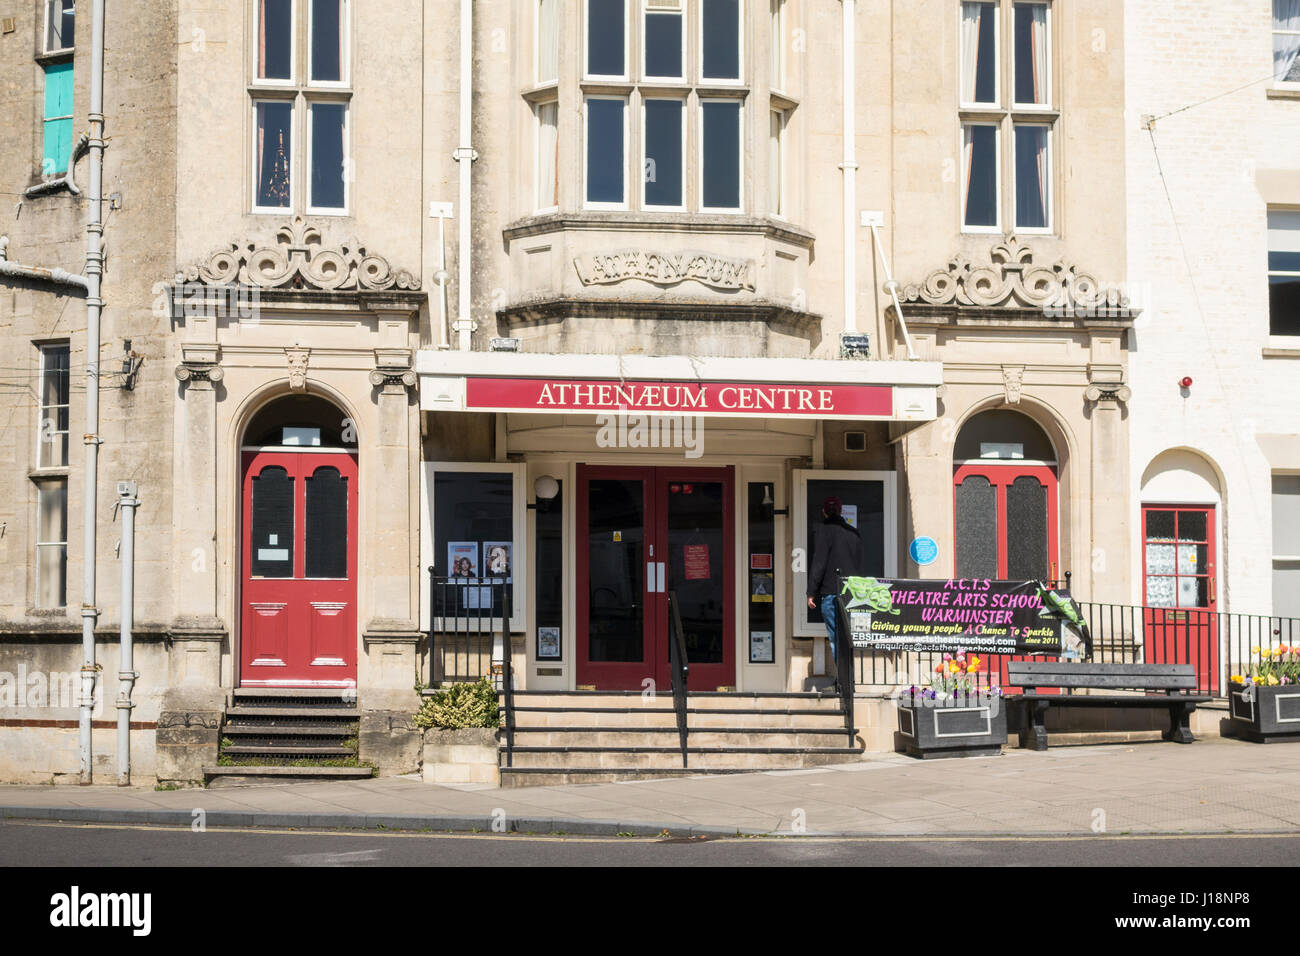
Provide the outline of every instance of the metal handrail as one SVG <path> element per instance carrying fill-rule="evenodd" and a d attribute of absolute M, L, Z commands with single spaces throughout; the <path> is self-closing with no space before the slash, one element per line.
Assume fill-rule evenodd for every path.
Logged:
<path fill-rule="evenodd" d="M 507 768 L 512 766 L 515 724 L 513 685 L 512 643 L 510 624 L 510 593 L 508 584 L 503 581 L 500 585 L 502 592 L 502 621 L 503 659 L 502 676 L 504 696 L 504 718 L 506 737 L 505 764 Z"/>
<path fill-rule="evenodd" d="M 688 766 L 688 746 L 687 691 L 689 671 L 689 664 L 675 591 L 668 591 L 670 641 L 669 639 L 670 673 L 674 705 L 678 729 L 683 769 Z"/>
<path fill-rule="evenodd" d="M 850 630 L 850 621 L 842 600 L 843 580 L 836 572 L 839 585 L 835 599 L 837 621 L 836 634 L 835 663 L 838 690 L 845 719 L 850 748 L 856 745 L 856 730 L 854 717 L 855 669 L 855 657 Z"/>

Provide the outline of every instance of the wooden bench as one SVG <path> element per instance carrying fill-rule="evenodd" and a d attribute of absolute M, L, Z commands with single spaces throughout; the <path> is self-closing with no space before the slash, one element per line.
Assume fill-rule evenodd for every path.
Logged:
<path fill-rule="evenodd" d="M 1021 722 L 1020 744 L 1023 749 L 1048 750 L 1045 716 L 1049 707 L 1156 707 L 1169 709 L 1171 727 L 1162 733 L 1164 740 L 1187 744 L 1195 741 L 1188 722 L 1197 705 L 1212 700 L 1210 696 L 1196 696 L 1197 679 L 1194 667 L 1189 664 L 1143 664 L 1083 663 L 1048 661 L 1008 661 L 1008 684 L 1025 688 L 1024 693 L 1008 695 L 1008 701 L 1024 708 L 1024 718 Z M 1120 690 L 1165 691 L 1161 694 L 1041 694 L 1043 688 L 1057 688 L 1063 690 Z"/>

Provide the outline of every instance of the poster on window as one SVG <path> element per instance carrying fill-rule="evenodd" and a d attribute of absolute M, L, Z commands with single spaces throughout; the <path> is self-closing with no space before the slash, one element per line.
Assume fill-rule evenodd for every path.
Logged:
<path fill-rule="evenodd" d="M 709 548 L 707 544 L 684 545 L 684 576 L 686 580 L 708 580 L 710 576 Z"/>
<path fill-rule="evenodd" d="M 560 628 L 552 626 L 544 626 L 537 629 L 537 659 L 542 660 L 560 660 L 562 654 Z"/>
<path fill-rule="evenodd" d="M 774 576 L 769 573 L 751 572 L 750 576 L 751 582 L 751 602 L 756 603 L 772 603 L 774 592 Z"/>
<path fill-rule="evenodd" d="M 447 543 L 448 573 L 450 577 L 458 579 L 473 579 L 479 576 L 479 550 L 478 543 L 474 541 L 452 541 Z"/>
<path fill-rule="evenodd" d="M 512 542 L 484 541 L 483 546 L 484 577 L 505 579 L 509 583 L 512 579 Z"/>
<path fill-rule="evenodd" d="M 856 529 L 858 526 L 858 507 L 854 504 L 842 504 L 841 509 L 841 515 L 847 525 Z"/>
<path fill-rule="evenodd" d="M 845 577 L 839 599 L 849 621 L 853 646 L 884 651 L 972 651 L 990 654 L 1018 654 L 1071 655 L 1086 650 L 1091 638 L 1080 608 L 1065 589 L 1050 590 L 1039 582 L 983 579 L 934 579 L 918 580 Z"/>
<path fill-rule="evenodd" d="M 774 663 L 774 650 L 773 633 L 769 631 L 750 631 L 750 663 Z"/>

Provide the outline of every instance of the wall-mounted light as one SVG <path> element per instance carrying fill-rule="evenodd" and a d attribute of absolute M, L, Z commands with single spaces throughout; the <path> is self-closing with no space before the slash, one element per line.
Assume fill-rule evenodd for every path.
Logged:
<path fill-rule="evenodd" d="M 1180 387 L 1184 389 L 1189 389 L 1193 384 L 1193 379 L 1189 376 L 1184 376 L 1179 382 Z"/>
<path fill-rule="evenodd" d="M 534 487 L 535 497 L 540 501 L 549 501 L 555 498 L 559 491 L 559 485 L 557 480 L 553 477 L 549 475 L 542 475 L 537 478 L 534 483 Z"/>

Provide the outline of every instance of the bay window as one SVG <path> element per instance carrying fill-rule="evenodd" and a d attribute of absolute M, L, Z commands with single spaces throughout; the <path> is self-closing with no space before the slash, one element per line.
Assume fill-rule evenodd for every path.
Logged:
<path fill-rule="evenodd" d="M 669 211 L 741 212 L 745 206 L 742 185 L 747 90 L 743 85 L 743 21 L 740 0 L 585 0 L 580 8 L 582 23 L 582 204 L 588 208 Z M 558 191 L 550 182 L 554 162 L 547 156 L 555 143 L 550 111 L 539 104 L 551 97 L 548 89 L 531 93 L 538 132 L 538 209 L 559 205 Z M 540 82 L 550 67 L 544 67 L 541 39 L 549 30 L 545 0 L 538 7 L 539 52 L 537 69 Z"/>
<path fill-rule="evenodd" d="M 962 226 L 968 232 L 1002 232 L 1005 225 L 1017 230 L 1049 233 L 1053 228 L 1053 138 L 1057 119 L 1051 77 L 1051 43 L 1049 2 L 980 1 L 960 3 L 960 114 L 962 133 Z"/>
<path fill-rule="evenodd" d="M 350 159 L 349 148 L 349 0 L 252 0 L 254 51 L 250 96 L 253 128 L 252 155 L 253 212 L 278 213 L 299 209 L 318 214 L 346 214 L 349 204 Z"/>

